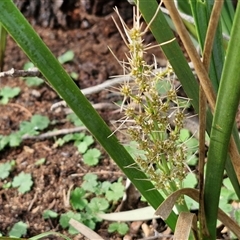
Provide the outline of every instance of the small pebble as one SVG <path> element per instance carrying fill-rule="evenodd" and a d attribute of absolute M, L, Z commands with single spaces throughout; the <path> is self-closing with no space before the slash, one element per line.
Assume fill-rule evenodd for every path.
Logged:
<path fill-rule="evenodd" d="M 123 238 L 123 240 L 132 240 L 132 236 L 128 234 L 126 234 Z"/>
<path fill-rule="evenodd" d="M 42 94 L 38 91 L 34 89 L 31 91 L 31 95 L 34 97 L 39 98 L 41 95 Z"/>

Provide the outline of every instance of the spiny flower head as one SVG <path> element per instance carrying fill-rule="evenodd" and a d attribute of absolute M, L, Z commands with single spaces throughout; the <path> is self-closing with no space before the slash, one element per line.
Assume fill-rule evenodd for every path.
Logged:
<path fill-rule="evenodd" d="M 133 27 L 129 28 L 121 17 L 116 7 L 115 10 L 119 17 L 123 30 L 118 26 L 115 20 L 114 21 L 129 51 L 127 64 L 123 64 L 124 72 L 128 73 L 133 81 L 125 82 L 120 89 L 120 91 L 124 98 L 123 105 L 123 109 L 127 119 L 132 121 L 127 130 L 132 140 L 137 142 L 140 150 L 144 151 L 144 157 L 140 156 L 135 159 L 140 169 L 146 173 L 157 189 L 168 188 L 173 191 L 180 186 L 186 174 L 185 169 L 186 150 L 184 144 L 178 142 L 180 130 L 183 128 L 184 115 L 183 113 L 184 107 L 180 107 L 178 100 L 177 91 L 173 83 L 172 74 L 172 68 L 168 65 L 164 71 L 156 72 L 153 65 L 146 64 L 144 57 L 150 45 L 144 44 L 144 35 L 149 27 L 148 25 L 144 31 L 140 16 L 137 5 L 137 10 L 134 6 Z M 173 120 L 171 124 L 170 120 L 170 115 Z M 171 127 L 172 123 L 174 123 L 174 127 Z"/>

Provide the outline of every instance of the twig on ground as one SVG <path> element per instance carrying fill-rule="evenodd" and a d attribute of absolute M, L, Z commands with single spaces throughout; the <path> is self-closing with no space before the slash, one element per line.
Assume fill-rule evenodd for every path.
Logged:
<path fill-rule="evenodd" d="M 140 240 L 157 240 L 161 238 L 161 239 L 164 238 L 162 239 L 167 238 L 171 238 L 172 240 L 173 236 L 174 235 L 167 235 L 159 233 L 155 236 L 148 237 L 137 239 Z"/>
<path fill-rule="evenodd" d="M 35 192 L 34 197 L 30 203 L 28 207 L 28 213 L 30 211 L 38 196 L 38 193 L 36 193 Z"/>
<path fill-rule="evenodd" d="M 90 172 L 93 174 L 100 175 L 104 174 L 108 174 L 124 176 L 123 172 L 118 171 L 120 172 L 106 171 L 99 171 L 95 172 Z M 86 173 L 85 171 L 84 173 L 79 173 L 69 175 L 72 177 L 81 177 L 87 174 Z M 90 173 L 89 171 L 88 173 Z"/>
<path fill-rule="evenodd" d="M 63 197 L 63 202 L 65 207 L 68 208 L 70 207 L 70 195 L 71 191 L 74 186 L 74 184 L 72 184 L 69 188 L 67 192 L 67 194 L 64 188 L 62 191 Z"/>
<path fill-rule="evenodd" d="M 68 134 L 83 131 L 88 129 L 84 126 L 79 126 L 81 127 L 77 127 L 65 129 L 56 130 L 51 132 L 44 133 L 36 136 L 32 136 L 28 135 L 27 134 L 22 137 L 22 140 L 31 139 L 41 139 L 50 138 L 61 135 L 65 135 Z M 101 103 L 93 104 L 93 107 L 96 109 L 100 109 L 107 108 L 116 109 L 117 107 L 115 104 L 111 103 L 106 103 L 105 102 Z M 68 112 L 67 110 L 67 114 L 71 113 L 72 111 L 70 108 Z"/>
<path fill-rule="evenodd" d="M 81 91 L 85 96 L 88 95 L 99 92 L 115 85 L 122 83 L 122 82 L 131 80 L 129 75 L 125 75 L 125 76 L 118 77 L 110 79 L 109 79 L 98 85 L 83 89 Z M 51 106 L 51 110 L 52 110 L 60 106 L 66 106 L 66 105 L 65 101 L 61 101 L 56 103 Z"/>
<path fill-rule="evenodd" d="M 41 77 L 42 75 L 37 68 L 32 68 L 28 70 L 17 70 L 13 68 L 9 70 L 4 72 L 0 72 L 0 77 Z"/>
<path fill-rule="evenodd" d="M 115 104 L 107 102 L 99 102 L 101 103 L 92 104 L 93 108 L 96 109 L 119 109 L 119 107 Z M 72 109 L 66 109 L 65 112 L 65 114 L 68 114 L 73 112 Z"/>
<path fill-rule="evenodd" d="M 84 95 L 88 95 L 99 92 L 103 90 L 107 89 L 115 85 L 123 83 L 125 81 L 130 81 L 133 79 L 128 75 L 121 75 L 123 76 L 113 77 L 111 78 L 98 85 L 87 88 L 81 90 Z M 41 77 L 42 75 L 37 68 L 32 68 L 28 70 L 17 70 L 12 68 L 8 71 L 4 72 L 0 72 L 0 77 L 8 77 L 6 76 L 13 77 L 31 77 L 36 76 Z M 61 102 L 56 103 L 51 106 L 51 110 L 52 110 L 60 106 L 66 106 L 66 105 L 65 101 L 59 101 Z M 162 71 L 163 71 L 167 68 L 164 67 L 160 67 L 162 68 L 155 69 L 154 72 L 156 73 Z M 189 63 L 189 65 L 193 70 L 193 67 L 192 63 Z"/>
<path fill-rule="evenodd" d="M 31 136 L 27 135 L 27 134 L 22 137 L 22 140 L 31 139 L 41 139 L 50 138 L 61 135 L 65 135 L 71 133 L 79 132 L 85 130 L 86 130 L 88 129 L 84 126 L 79 126 L 81 127 L 77 127 L 66 129 L 56 130 L 56 131 L 44 133 L 37 136 Z"/>

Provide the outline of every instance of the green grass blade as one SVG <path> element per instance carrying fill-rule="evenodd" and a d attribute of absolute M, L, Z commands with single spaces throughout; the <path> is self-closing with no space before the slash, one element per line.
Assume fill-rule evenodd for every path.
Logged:
<path fill-rule="evenodd" d="M 12 1 L 0 1 L 0 21 L 9 33 L 43 75 L 49 82 L 58 94 L 65 100 L 68 105 L 82 121 L 88 129 L 99 142 L 121 169 L 137 188 L 150 204 L 156 209 L 164 199 L 157 190 L 155 190 L 151 182 L 147 178 L 145 174 L 133 167 L 134 161 L 122 145 L 118 142 L 117 138 L 113 135 L 108 127 L 68 75 L 60 64 L 45 45 L 27 21 L 13 3 Z M 173 229 L 175 228 L 176 220 L 176 216 L 173 212 L 166 222 Z"/>
<path fill-rule="evenodd" d="M 189 15 L 192 16 L 192 13 L 191 8 L 188 1 L 177 0 L 177 4 L 179 5 L 177 5 L 180 11 L 184 12 L 184 13 Z"/>
<path fill-rule="evenodd" d="M 45 238 L 50 236 L 51 235 L 59 237 L 61 237 L 61 239 L 70 240 L 71 240 L 70 238 L 64 235 L 57 232 L 49 231 L 50 232 L 45 232 L 33 237 L 29 238 L 29 240 L 37 240 Z"/>
<path fill-rule="evenodd" d="M 213 52 L 211 60 L 210 71 L 210 76 L 213 85 L 216 92 L 218 91 L 219 84 L 223 66 L 224 60 L 224 54 L 222 38 L 222 33 L 219 25 L 216 33 L 215 40 L 213 46 Z M 208 20 L 210 13 L 208 13 L 212 7 L 208 1 L 203 2 L 195 1 L 191 1 L 191 5 L 197 28 L 196 27 L 199 37 L 199 41 L 204 44 L 206 32 L 206 29 L 208 25 Z M 240 200 L 240 190 L 239 185 L 236 174 L 230 161 L 230 159 L 228 156 L 225 168 L 235 190 Z M 233 133 L 235 141 L 240 150 L 240 145 L 237 128 L 236 129 L 236 125 L 233 129 Z M 210 133 L 211 123 L 210 118 L 211 120 L 210 114 L 208 114 L 207 121 L 207 132 Z M 224 4 L 224 9 L 226 9 L 226 1 Z M 203 48 L 203 45 L 200 47 Z"/>
<path fill-rule="evenodd" d="M 177 42 L 178 41 L 174 41 L 162 46 L 161 47 L 168 60 L 173 68 L 175 73 L 180 81 L 186 93 L 191 100 L 191 102 L 197 112 L 198 112 L 198 94 L 199 88 L 195 78 L 184 56 L 182 51 Z M 173 33 L 168 24 L 163 14 L 160 10 L 150 26 L 151 31 L 159 44 L 166 42 L 174 38 Z M 139 7 L 142 14 L 146 22 L 149 23 L 156 12 L 158 6 L 156 0 L 139 0 Z"/>
<path fill-rule="evenodd" d="M 212 4 L 208 1 L 204 1 L 204 2 L 199 0 L 195 1 L 196 0 L 191 0 L 190 2 L 193 14 L 195 20 L 195 24 L 197 32 L 199 42 L 201 50 L 203 50 L 209 20 L 212 8 Z M 215 36 L 212 36 L 215 38 L 214 41 L 211 60 L 209 75 L 213 85 L 215 92 L 217 92 L 221 76 L 223 66 L 224 58 L 224 52 L 222 38 L 222 33 L 220 25 L 219 25 L 216 32 Z"/>
<path fill-rule="evenodd" d="M 230 35 L 231 30 L 234 17 L 234 10 L 232 1 L 224 1 L 224 6 L 222 12 L 222 18 L 221 18 L 223 26 L 224 26 L 223 30 L 226 34 Z"/>
<path fill-rule="evenodd" d="M 240 10 L 240 6 L 238 5 L 233 25 L 233 27 L 227 53 L 218 94 L 214 119 L 213 120 L 208 157 L 205 188 L 205 205 L 207 225 L 210 233 L 210 239 L 216 239 L 216 227 L 217 211 L 219 200 L 220 192 L 225 164 L 227 157 L 229 141 L 232 133 L 232 128 L 234 124 L 236 112 L 238 107 L 240 95 L 240 58 L 238 54 L 240 50 L 240 37 L 239 32 Z M 212 173 L 214 168 L 214 174 Z"/>
<path fill-rule="evenodd" d="M 3 69 L 4 60 L 4 56 L 5 52 L 6 44 L 7 33 L 3 26 L 0 23 L 0 71 L 4 70 Z"/>

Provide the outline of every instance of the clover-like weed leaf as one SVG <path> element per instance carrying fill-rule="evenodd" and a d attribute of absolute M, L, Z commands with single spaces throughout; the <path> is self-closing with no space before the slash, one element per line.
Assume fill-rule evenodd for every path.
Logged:
<path fill-rule="evenodd" d="M 226 198 L 229 201 L 238 201 L 238 199 L 237 194 L 236 194 L 232 185 L 229 178 L 225 178 L 223 181 L 224 188 L 223 186 L 221 189 L 221 197 L 220 202 L 222 198 Z"/>
<path fill-rule="evenodd" d="M 19 238 L 27 233 L 27 226 L 28 228 L 27 224 L 21 221 L 16 223 L 15 223 L 11 230 L 10 229 L 9 236 L 11 237 L 15 237 Z"/>
<path fill-rule="evenodd" d="M 156 83 L 156 87 L 157 91 L 159 94 L 160 95 L 162 96 L 167 94 L 167 92 L 171 89 L 171 85 L 170 81 L 166 79 L 163 79 L 161 80 Z"/>
<path fill-rule="evenodd" d="M 14 98 L 14 97 L 19 95 L 20 91 L 21 91 L 19 87 L 16 87 L 12 88 L 8 86 L 6 86 L 1 89 L 0 90 L 0 96 L 1 98 L 0 103 L 5 104 L 7 104 L 10 98 Z"/>
<path fill-rule="evenodd" d="M 240 209 L 236 209 L 234 212 L 234 217 L 237 223 L 240 224 Z"/>
<path fill-rule="evenodd" d="M 22 137 L 20 133 L 18 132 L 13 132 L 15 133 L 11 133 L 9 136 L 9 146 L 11 147 L 15 147 L 20 145 L 22 141 Z"/>
<path fill-rule="evenodd" d="M 77 141 L 83 141 L 81 140 L 85 137 L 85 133 L 74 133 L 73 136 L 73 141 L 74 139 L 77 143 Z"/>
<path fill-rule="evenodd" d="M 68 142 L 71 141 L 75 139 L 73 134 L 68 134 L 63 137 L 64 142 Z"/>
<path fill-rule="evenodd" d="M 94 198 L 93 197 L 88 205 L 88 206 L 91 210 L 94 213 L 103 212 L 107 210 L 109 206 L 109 204 L 107 200 L 103 198 L 97 197 Z"/>
<path fill-rule="evenodd" d="M 65 53 L 58 57 L 58 62 L 59 60 L 60 64 L 64 64 L 65 63 L 73 60 L 74 56 L 74 52 L 71 50 L 70 50 L 66 52 Z"/>
<path fill-rule="evenodd" d="M 70 113 L 72 114 L 67 115 L 67 119 L 72 122 L 75 126 L 83 126 L 83 123 L 82 122 L 75 113 Z"/>
<path fill-rule="evenodd" d="M 76 220 L 79 221 L 81 220 L 81 215 L 79 213 L 75 213 L 71 211 L 68 212 L 63 214 L 62 213 L 59 221 L 59 222 L 62 227 L 65 228 L 69 228 L 69 233 L 72 234 L 76 234 L 79 232 L 76 229 L 69 225 L 69 222 L 71 218 Z"/>
<path fill-rule="evenodd" d="M 35 162 L 35 166 L 38 166 L 43 165 L 46 161 L 46 159 L 45 158 L 41 158 L 39 159 Z"/>
<path fill-rule="evenodd" d="M 88 148 L 88 146 L 86 142 L 78 142 L 78 143 L 77 147 L 79 152 L 82 153 L 82 154 L 86 152 Z"/>
<path fill-rule="evenodd" d="M 71 192 L 70 201 L 73 208 L 74 209 L 83 210 L 88 203 L 87 199 L 85 199 L 85 193 L 84 189 L 78 187 L 76 188 Z"/>
<path fill-rule="evenodd" d="M 85 191 L 94 192 L 95 192 L 96 188 L 98 184 L 97 179 L 97 175 L 91 173 L 87 173 L 89 174 L 86 174 L 83 178 L 84 181 L 81 186 Z"/>
<path fill-rule="evenodd" d="M 119 181 L 118 182 L 114 182 L 116 183 L 111 184 L 110 189 L 106 192 L 106 196 L 107 200 L 111 201 L 116 202 L 121 198 L 123 197 L 125 188 L 124 188 L 123 184 Z"/>
<path fill-rule="evenodd" d="M 12 182 L 7 182 L 3 184 L 2 187 L 4 189 L 8 189 L 12 186 Z"/>
<path fill-rule="evenodd" d="M 82 140 L 80 141 L 75 141 L 75 144 L 73 145 L 77 146 L 79 152 L 83 154 L 84 153 L 86 152 L 88 148 L 94 141 L 93 137 L 91 136 L 84 136 Z"/>
<path fill-rule="evenodd" d="M 77 80 L 79 75 L 79 74 L 75 72 L 71 72 L 70 74 L 71 78 L 74 78 L 72 79 Z"/>
<path fill-rule="evenodd" d="M 198 182 L 195 174 L 193 173 L 189 173 L 183 181 L 183 184 L 184 188 L 194 188 L 197 184 Z"/>
<path fill-rule="evenodd" d="M 44 84 L 44 80 L 38 77 L 24 77 L 23 79 L 25 80 L 27 85 L 30 87 L 35 86 L 40 86 L 43 82 Z M 26 63 L 25 63 L 23 68 L 24 70 L 28 70 L 32 68 L 34 68 L 34 64 L 32 62 L 28 62 Z"/>
<path fill-rule="evenodd" d="M 59 215 L 57 213 L 53 211 L 48 209 L 49 210 L 44 210 L 43 214 L 43 218 L 45 219 L 54 218 L 55 218 Z"/>
<path fill-rule="evenodd" d="M 135 141 L 130 141 L 128 144 L 124 145 L 125 148 L 128 152 L 134 159 L 139 158 L 143 158 L 141 159 L 146 160 L 145 152 L 144 150 L 140 150 L 137 142 Z"/>
<path fill-rule="evenodd" d="M 12 184 L 13 187 L 18 187 L 18 191 L 23 194 L 27 192 L 31 189 L 31 187 L 33 184 L 32 178 L 31 174 L 27 173 L 21 172 L 19 175 L 14 177 Z"/>
<path fill-rule="evenodd" d="M 108 181 L 103 181 L 105 182 L 102 182 L 101 186 L 99 188 L 100 192 L 99 190 L 99 194 L 104 194 L 102 193 L 106 194 L 106 193 L 110 188 L 112 184 Z"/>
<path fill-rule="evenodd" d="M 189 173 L 183 181 L 183 187 L 186 188 L 193 188 L 197 185 L 197 181 L 198 182 L 195 174 L 193 173 Z M 186 196 L 184 196 L 184 198 L 189 209 L 197 209 L 199 206 L 197 202 L 193 201 L 190 197 Z"/>
<path fill-rule="evenodd" d="M 179 138 L 180 142 L 184 142 L 188 140 L 190 138 L 190 134 L 189 130 L 185 129 L 181 129 L 180 131 L 180 135 Z"/>
<path fill-rule="evenodd" d="M 14 165 L 13 165 L 12 161 L 10 162 L 8 162 L 0 164 L 0 179 L 4 179 L 8 177 Z"/>
<path fill-rule="evenodd" d="M 71 141 L 74 140 L 74 135 L 72 134 L 67 134 L 62 138 L 58 138 L 56 142 L 55 141 L 55 146 L 58 147 L 58 146 L 62 146 L 66 143 Z"/>
<path fill-rule="evenodd" d="M 83 224 L 87 226 L 91 229 L 94 230 L 96 226 L 96 222 L 94 220 L 90 219 L 85 219 L 87 220 L 83 220 Z"/>
<path fill-rule="evenodd" d="M 84 137 L 83 140 L 87 145 L 88 146 L 90 146 L 93 142 L 94 144 L 94 140 L 92 136 L 90 135 L 88 135 Z"/>
<path fill-rule="evenodd" d="M 122 235 L 124 235 L 128 232 L 129 228 L 127 224 L 126 223 L 122 223 L 117 222 L 109 224 L 108 231 L 108 232 L 112 233 L 113 232 L 117 232 Z"/>
<path fill-rule="evenodd" d="M 37 115 L 32 116 L 32 117 L 29 123 L 29 121 L 25 121 L 21 122 L 20 127 L 20 131 L 18 132 L 22 135 L 27 134 L 33 136 L 33 135 L 37 135 L 39 132 L 39 130 L 43 130 L 43 129 L 47 128 L 50 122 L 48 118 L 48 117 L 36 114 Z"/>
<path fill-rule="evenodd" d="M 39 134 L 38 133 L 38 132 L 34 127 L 31 122 L 25 121 L 24 121 L 20 123 L 20 128 L 19 132 L 21 136 L 22 135 L 27 134 L 31 136 Z"/>
<path fill-rule="evenodd" d="M 99 160 L 100 155 L 101 157 L 101 153 L 98 149 L 94 148 L 93 149 L 89 149 L 83 156 L 83 159 L 84 163 L 90 166 L 94 166 L 94 165 L 98 164 Z"/>
<path fill-rule="evenodd" d="M 6 136 L 0 135 L 0 150 L 4 149 L 5 147 L 5 145 L 6 147 L 9 142 L 9 136 Z"/>
<path fill-rule="evenodd" d="M 33 116 L 32 115 L 31 122 L 33 125 L 35 129 L 43 130 L 48 127 L 48 126 L 50 122 L 48 117 L 37 114 Z"/>
<path fill-rule="evenodd" d="M 38 77 L 26 77 L 24 78 L 26 81 L 27 86 L 31 87 L 35 86 L 39 86 L 44 83 L 44 80 Z"/>

